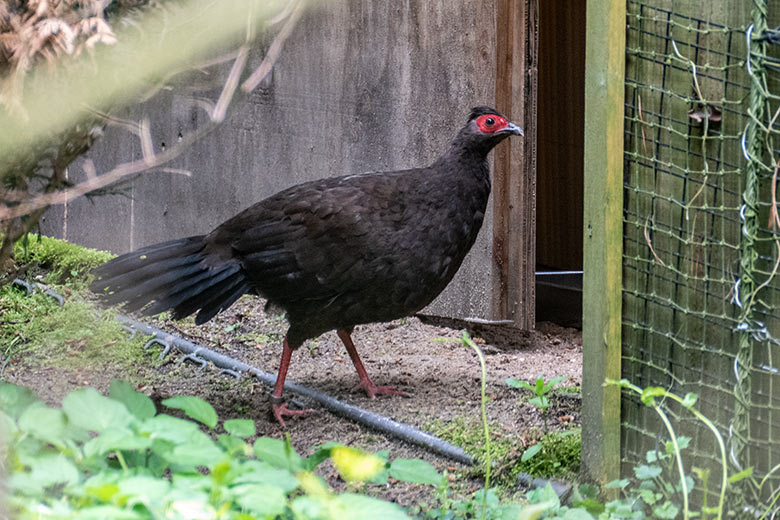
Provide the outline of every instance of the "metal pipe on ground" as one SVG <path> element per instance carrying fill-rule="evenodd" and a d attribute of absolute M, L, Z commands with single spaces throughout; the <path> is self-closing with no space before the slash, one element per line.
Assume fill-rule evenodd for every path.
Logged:
<path fill-rule="evenodd" d="M 463 449 L 413 427 L 350 404 L 345 403 L 321 392 L 296 383 L 285 382 L 285 390 L 307 397 L 317 402 L 332 412 L 369 427 L 422 447 L 463 464 L 472 465 L 475 461 Z M 140 332 L 172 345 L 187 355 L 204 359 L 225 370 L 241 373 L 249 373 L 271 387 L 276 381 L 276 376 L 245 363 L 224 355 L 123 315 L 116 315 L 119 322 Z"/>

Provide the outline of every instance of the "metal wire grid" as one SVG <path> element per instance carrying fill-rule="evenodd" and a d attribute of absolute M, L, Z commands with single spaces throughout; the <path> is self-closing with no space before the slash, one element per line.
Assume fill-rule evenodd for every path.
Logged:
<path fill-rule="evenodd" d="M 628 0 L 624 180 L 623 376 L 642 387 L 659 386 L 680 395 L 692 392 L 700 396 L 696 407 L 716 423 L 727 443 L 732 470 L 753 466 L 756 477 L 748 500 L 768 500 L 780 486 L 780 345 L 779 281 L 776 277 L 780 255 L 779 236 L 770 224 L 773 176 L 780 151 L 773 148 L 771 138 L 780 124 L 780 104 L 773 92 L 780 92 L 780 50 L 765 27 L 755 32 L 754 14 L 763 5 L 763 20 L 771 10 L 764 5 L 725 0 L 711 3 L 657 0 L 655 5 Z M 624 471 L 628 472 L 667 436 L 654 412 L 629 394 L 624 394 L 622 414 Z M 681 433 L 692 437 L 688 465 L 711 468 L 710 484 L 720 479 L 714 436 L 685 409 L 671 406 L 669 413 Z M 754 200 L 747 200 L 750 157 L 755 164 Z M 698 489 L 704 494 L 718 491 L 714 485 Z M 749 349 L 749 363 L 745 359 L 745 340 Z M 748 226 L 751 214 L 758 226 Z M 753 289 L 744 292 L 745 280 Z"/>

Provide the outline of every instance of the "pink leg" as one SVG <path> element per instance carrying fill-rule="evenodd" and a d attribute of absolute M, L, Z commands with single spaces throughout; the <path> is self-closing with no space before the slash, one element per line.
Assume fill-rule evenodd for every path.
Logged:
<path fill-rule="evenodd" d="M 286 336 L 283 343 L 283 351 L 281 360 L 274 389 L 270 397 L 273 415 L 283 428 L 286 428 L 282 416 L 298 416 L 313 411 L 312 409 L 296 410 L 289 410 L 282 397 L 283 389 L 293 350 L 289 345 Z"/>
<path fill-rule="evenodd" d="M 364 367 L 351 338 L 350 331 L 343 329 L 338 329 L 337 334 L 345 346 L 358 374 L 360 382 L 351 390 L 354 391 L 361 388 L 365 390 L 369 397 L 373 399 L 378 395 L 394 395 L 409 396 L 405 392 L 397 390 L 392 386 L 378 386 L 373 383 Z"/>

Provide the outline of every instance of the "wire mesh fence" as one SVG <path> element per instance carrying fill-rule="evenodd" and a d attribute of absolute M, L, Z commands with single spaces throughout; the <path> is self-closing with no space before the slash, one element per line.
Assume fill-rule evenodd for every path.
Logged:
<path fill-rule="evenodd" d="M 753 478 L 745 480 L 738 500 L 748 507 L 771 503 L 780 491 L 780 219 L 777 212 L 776 184 L 780 165 L 780 31 L 780 2 L 628 0 L 624 176 L 623 376 L 641 387 L 659 386 L 679 395 L 698 394 L 697 408 L 713 421 L 724 438 L 730 473 L 753 467 Z M 622 402 L 622 437 L 624 472 L 644 460 L 646 450 L 659 448 L 667 432 L 654 412 L 626 392 Z M 697 479 L 699 498 L 716 492 L 721 473 L 714 434 L 682 407 L 670 406 L 670 414 L 679 432 L 693 438 L 688 452 L 693 466 L 710 470 L 709 486 Z"/>

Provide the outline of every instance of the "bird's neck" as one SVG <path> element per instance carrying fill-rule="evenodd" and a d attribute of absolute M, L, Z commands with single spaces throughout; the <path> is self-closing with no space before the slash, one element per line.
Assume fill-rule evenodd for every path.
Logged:
<path fill-rule="evenodd" d="M 472 146 L 467 146 L 456 140 L 451 145 L 447 152 L 440 157 L 432 166 L 433 170 L 444 171 L 457 171 L 462 173 L 466 179 L 472 179 L 481 183 L 485 182 L 490 183 L 487 159 L 487 154 L 489 150 L 476 149 Z"/>

